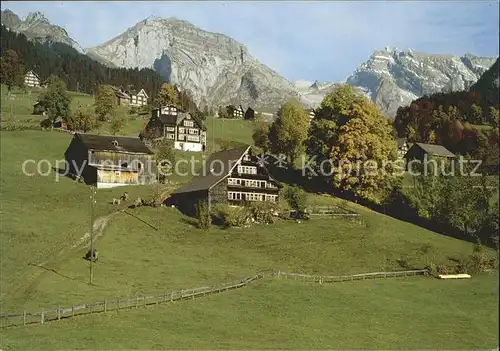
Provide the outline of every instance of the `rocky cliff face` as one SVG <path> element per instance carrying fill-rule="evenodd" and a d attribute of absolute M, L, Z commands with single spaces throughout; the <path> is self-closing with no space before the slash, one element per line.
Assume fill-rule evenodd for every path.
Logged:
<path fill-rule="evenodd" d="M 389 116 L 395 116 L 398 107 L 407 105 L 413 100 L 424 95 L 442 92 L 465 90 L 469 89 L 490 66 L 495 62 L 495 58 L 478 57 L 470 54 L 460 57 L 449 55 L 439 55 L 416 52 L 409 50 L 403 51 L 387 48 L 384 50 L 375 52 L 367 62 L 363 64 L 347 79 L 347 83 L 359 87 L 364 90 L 381 109 Z"/>
<path fill-rule="evenodd" d="M 25 35 L 29 39 L 37 40 L 42 42 L 46 41 L 59 42 L 64 43 L 71 46 L 83 54 L 84 52 L 83 48 L 74 40 L 69 36 L 65 29 L 59 26 L 51 24 L 49 20 L 40 12 L 29 13 L 27 17 L 22 21 L 16 14 L 9 10 L 1 11 L 1 23 L 11 30 Z"/>
<path fill-rule="evenodd" d="M 163 19 L 155 17 L 149 17 L 120 35 L 99 46 L 88 49 L 88 54 L 95 58 L 100 58 L 105 62 L 110 62 L 117 66 L 131 68 L 136 67 L 141 68 L 148 67 L 153 68 L 169 82 L 179 85 L 181 89 L 189 89 L 193 94 L 195 100 L 199 105 L 217 106 L 235 102 L 258 107 L 277 107 L 291 97 L 299 97 L 292 84 L 258 61 L 249 54 L 246 47 L 227 36 L 202 30 L 187 22 L 173 18 Z"/>

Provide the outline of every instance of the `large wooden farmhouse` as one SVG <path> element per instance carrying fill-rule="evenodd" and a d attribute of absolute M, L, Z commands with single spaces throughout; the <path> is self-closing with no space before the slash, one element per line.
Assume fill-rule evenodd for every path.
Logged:
<path fill-rule="evenodd" d="M 24 84 L 29 87 L 40 87 L 40 79 L 38 75 L 34 72 L 31 70 L 25 74 L 24 79 Z"/>
<path fill-rule="evenodd" d="M 207 201 L 210 208 L 219 203 L 239 206 L 251 201 L 278 201 L 279 192 L 281 185 L 269 173 L 265 166 L 258 163 L 258 159 L 249 145 L 237 148 L 218 152 L 213 154 L 204 164 L 198 175 L 188 184 L 176 190 L 169 199 L 169 203 L 176 205 L 181 211 L 189 215 L 195 215 L 198 201 Z"/>
<path fill-rule="evenodd" d="M 194 117 L 189 113 L 187 113 L 173 105 L 169 105 L 152 111 L 152 115 L 145 129 L 143 136 L 148 139 L 156 140 L 165 138 L 172 141 L 176 149 L 184 151 L 204 151 L 206 143 L 206 129 L 203 123 Z"/>
<path fill-rule="evenodd" d="M 149 184 L 155 182 L 154 164 L 153 153 L 139 138 L 126 137 L 120 136 L 107 136 L 76 133 L 65 153 L 65 158 L 69 167 L 68 174 L 82 179 L 88 184 L 97 186 L 97 188 L 109 188 L 126 185 L 141 184 Z"/>

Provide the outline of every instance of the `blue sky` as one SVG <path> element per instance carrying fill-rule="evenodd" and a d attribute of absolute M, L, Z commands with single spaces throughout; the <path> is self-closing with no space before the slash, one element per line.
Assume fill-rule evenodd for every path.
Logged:
<path fill-rule="evenodd" d="M 85 47 L 98 45 L 116 36 L 150 15 L 162 17 L 175 17 L 188 21 L 205 30 L 223 33 L 246 45 L 252 55 L 290 80 L 298 79 L 328 81 L 338 81 L 346 78 L 377 49 L 389 46 L 419 51 L 460 55 L 467 53 L 483 56 L 499 56 L 499 17 L 498 0 L 463 2 L 449 1 L 410 1 L 406 2 L 376 1 L 329 2 L 325 1 L 289 2 L 252 1 L 200 2 L 118 2 L 49 1 L 45 2 L 2 2 L 2 10 L 9 9 L 24 18 L 29 12 L 40 11 L 53 23 L 64 27 L 72 38 Z"/>

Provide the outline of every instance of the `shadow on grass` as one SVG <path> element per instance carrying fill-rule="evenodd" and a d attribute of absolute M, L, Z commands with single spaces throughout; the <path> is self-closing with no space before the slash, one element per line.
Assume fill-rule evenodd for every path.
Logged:
<path fill-rule="evenodd" d="M 188 217 L 183 217 L 179 220 L 182 222 L 191 226 L 198 228 L 198 221 L 195 219 Z"/>
<path fill-rule="evenodd" d="M 77 278 L 75 278 L 62 274 L 56 270 L 55 269 L 46 267 L 42 265 L 37 264 L 29 263 L 29 265 L 40 268 L 44 269 L 46 271 L 52 272 L 63 278 L 79 282 L 83 283 L 87 283 L 87 282 Z"/>
<path fill-rule="evenodd" d="M 125 210 L 122 211 L 122 212 L 129 215 L 134 218 L 145 224 L 150 227 L 156 230 L 158 230 L 159 229 L 146 221 L 135 215 Z"/>

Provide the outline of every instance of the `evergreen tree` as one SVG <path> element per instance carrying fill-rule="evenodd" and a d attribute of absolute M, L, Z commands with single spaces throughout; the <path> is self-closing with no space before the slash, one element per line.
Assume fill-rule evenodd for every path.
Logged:
<path fill-rule="evenodd" d="M 16 86 L 21 87 L 24 85 L 24 78 L 23 74 L 24 69 L 19 58 L 17 53 L 13 50 L 8 49 L 0 59 L 0 82 L 6 85 L 10 93 L 12 87 Z"/>

